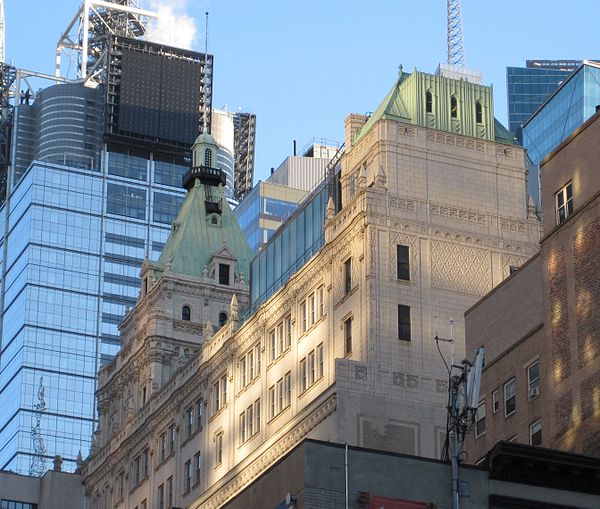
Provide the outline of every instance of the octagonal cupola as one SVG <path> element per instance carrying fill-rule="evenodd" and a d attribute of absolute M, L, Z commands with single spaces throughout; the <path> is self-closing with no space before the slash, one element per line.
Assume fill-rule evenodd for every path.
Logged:
<path fill-rule="evenodd" d="M 217 160 L 218 146 L 214 137 L 207 132 L 203 132 L 197 137 L 192 148 L 192 168 L 185 177 L 183 185 L 186 189 L 190 190 L 193 186 L 196 179 L 199 179 L 202 184 L 217 187 L 221 184 L 226 186 L 226 176 L 224 171 L 217 167 Z"/>

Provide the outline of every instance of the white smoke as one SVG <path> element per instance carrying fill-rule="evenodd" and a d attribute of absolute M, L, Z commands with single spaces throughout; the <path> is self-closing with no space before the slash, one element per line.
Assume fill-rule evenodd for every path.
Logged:
<path fill-rule="evenodd" d="M 157 13 L 158 17 L 150 20 L 150 24 L 144 38 L 150 41 L 186 49 L 191 49 L 195 41 L 197 32 L 195 19 L 187 14 L 187 8 L 188 0 L 149 0 L 147 8 Z"/>

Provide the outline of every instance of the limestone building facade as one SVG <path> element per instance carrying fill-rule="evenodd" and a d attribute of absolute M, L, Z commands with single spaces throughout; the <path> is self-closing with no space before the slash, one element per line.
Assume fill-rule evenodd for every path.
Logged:
<path fill-rule="evenodd" d="M 449 320 L 455 320 L 454 358 L 465 357 L 463 311 L 510 274 L 510 267 L 519 266 L 537 251 L 540 222 L 525 200 L 524 150 L 510 143 L 510 135 L 494 120 L 491 88 L 414 71 L 402 74 L 371 118 L 351 114 L 346 121 L 346 151 L 342 159 L 340 210 L 330 199 L 324 225 L 325 245 L 295 271 L 291 278 L 250 316 L 243 316 L 248 305 L 247 248 L 224 200 L 220 214 L 213 212 L 222 186 L 201 176 L 190 178 L 190 189 L 159 263 L 142 268 L 140 300 L 121 325 L 123 347 L 117 358 L 100 372 L 99 392 L 100 425 L 83 473 L 91 508 L 120 507 L 163 509 L 168 507 L 215 508 L 224 505 L 306 437 L 429 457 L 439 457 L 446 437 L 447 374 L 433 337 L 449 335 Z M 196 142 L 194 165 L 198 165 L 211 140 Z M 451 346 L 441 345 L 443 356 L 450 362 Z M 221 279 L 222 266 L 227 266 L 229 277 Z"/>
<path fill-rule="evenodd" d="M 598 112 L 541 162 L 544 231 L 539 254 L 466 312 L 467 349 L 484 344 L 486 351 L 486 366 L 483 371 L 479 417 L 474 434 L 466 444 L 470 459 L 474 461 L 483 457 L 490 446 L 499 440 L 513 440 L 600 457 L 600 399 L 600 318 L 600 189 L 597 163 L 599 156 L 600 116 Z"/>

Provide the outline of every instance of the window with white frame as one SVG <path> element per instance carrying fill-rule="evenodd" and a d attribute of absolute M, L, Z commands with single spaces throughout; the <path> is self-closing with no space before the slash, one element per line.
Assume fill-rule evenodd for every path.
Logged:
<path fill-rule="evenodd" d="M 215 465 L 217 466 L 222 464 L 223 458 L 223 442 L 224 432 L 220 431 L 215 434 Z"/>
<path fill-rule="evenodd" d="M 305 300 L 301 302 L 300 307 L 300 314 L 301 332 L 304 333 L 308 329 L 307 320 L 307 304 Z"/>
<path fill-rule="evenodd" d="M 260 372 L 260 348 L 258 344 L 252 348 L 244 355 L 239 360 L 239 385 L 240 389 L 244 388 L 254 381 L 258 376 Z"/>
<path fill-rule="evenodd" d="M 226 406 L 227 402 L 227 375 L 223 374 L 217 381 L 213 383 L 213 413 L 216 413 Z"/>
<path fill-rule="evenodd" d="M 504 414 L 506 418 L 516 412 L 516 382 L 514 378 L 513 378 L 504 384 Z"/>
<path fill-rule="evenodd" d="M 169 509 L 173 507 L 173 478 L 171 475 L 167 480 L 167 508 Z"/>
<path fill-rule="evenodd" d="M 477 438 L 484 434 L 486 429 L 486 420 L 485 422 L 486 414 L 485 403 L 486 402 L 482 401 L 478 404 L 475 416 L 475 438 Z"/>
<path fill-rule="evenodd" d="M 323 377 L 323 343 L 320 343 L 316 348 L 308 352 L 306 357 L 302 358 L 300 362 L 300 385 L 301 393 L 308 389 Z"/>
<path fill-rule="evenodd" d="M 572 182 L 569 182 L 555 194 L 556 218 L 556 223 L 559 224 L 566 220 L 573 212 L 573 197 Z"/>
<path fill-rule="evenodd" d="M 344 281 L 344 295 L 350 293 L 352 289 L 352 259 L 348 258 L 344 263 L 343 269 Z"/>
<path fill-rule="evenodd" d="M 190 406 L 186 411 L 185 415 L 187 431 L 187 438 L 191 437 L 194 431 L 194 411 L 193 406 Z"/>
<path fill-rule="evenodd" d="M 497 389 L 492 392 L 492 409 L 493 413 L 497 413 L 499 409 L 499 394 Z"/>
<path fill-rule="evenodd" d="M 198 400 L 195 405 L 196 423 L 196 427 L 197 431 L 202 429 L 203 421 L 203 414 L 204 410 L 203 408 L 204 404 L 203 400 Z"/>
<path fill-rule="evenodd" d="M 268 391 L 269 414 L 269 419 L 273 419 L 276 414 L 276 405 L 275 386 L 271 386 Z"/>
<path fill-rule="evenodd" d="M 527 367 L 528 389 L 528 399 L 530 400 L 540 395 L 540 380 L 539 361 L 536 361 Z"/>
<path fill-rule="evenodd" d="M 352 351 L 352 317 L 350 317 L 345 320 L 343 324 L 344 340 L 344 355 L 349 355 Z"/>
<path fill-rule="evenodd" d="M 201 457 L 200 452 L 199 452 L 194 455 L 194 485 L 198 485 L 200 483 L 201 473 Z"/>
<path fill-rule="evenodd" d="M 260 398 L 247 407 L 246 410 L 239 415 L 239 439 L 240 445 L 242 445 L 257 434 L 260 430 Z"/>
<path fill-rule="evenodd" d="M 541 420 L 537 420 L 530 425 L 529 429 L 530 433 L 529 434 L 530 438 L 529 443 L 533 446 L 542 446 L 542 427 Z"/>
<path fill-rule="evenodd" d="M 302 322 L 301 332 L 303 333 L 309 329 L 323 317 L 325 308 L 324 303 L 324 287 L 321 285 L 307 296 L 302 302 L 300 306 L 300 315 Z"/>
<path fill-rule="evenodd" d="M 291 315 L 288 315 L 279 322 L 270 330 L 268 335 L 269 357 L 269 363 L 274 361 L 286 353 L 291 346 Z"/>
<path fill-rule="evenodd" d="M 169 455 L 173 455 L 175 452 L 175 447 L 177 430 L 175 424 L 174 424 L 170 426 L 168 434 L 169 434 Z"/>

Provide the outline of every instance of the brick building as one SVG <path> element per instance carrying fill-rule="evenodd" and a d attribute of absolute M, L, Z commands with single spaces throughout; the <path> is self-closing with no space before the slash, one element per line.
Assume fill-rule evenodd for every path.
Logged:
<path fill-rule="evenodd" d="M 466 446 L 471 460 L 476 462 L 496 441 L 509 439 L 591 455 L 600 456 L 600 264 L 600 174 L 597 163 L 600 158 L 600 112 L 596 114 L 542 161 L 544 234 L 538 254 L 466 312 L 466 336 L 467 352 L 483 344 L 486 350 L 486 364 L 483 375 L 480 407 L 474 433 Z"/>

